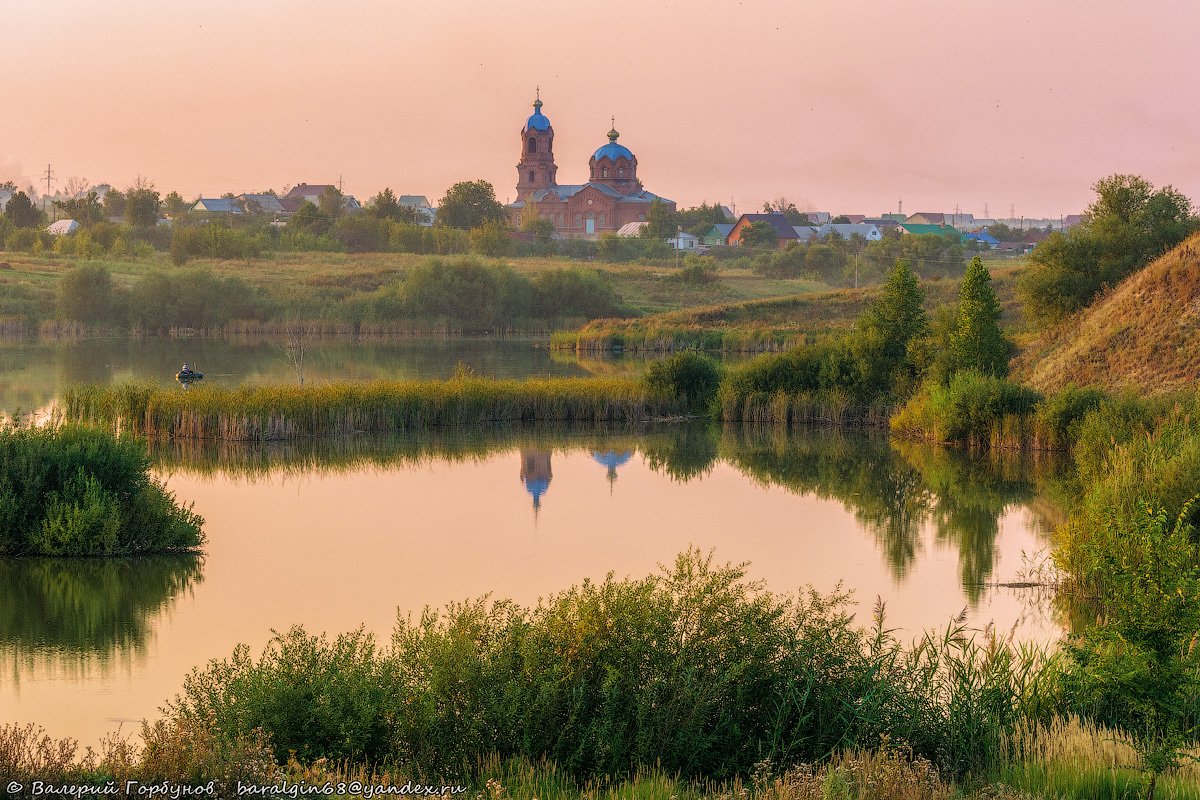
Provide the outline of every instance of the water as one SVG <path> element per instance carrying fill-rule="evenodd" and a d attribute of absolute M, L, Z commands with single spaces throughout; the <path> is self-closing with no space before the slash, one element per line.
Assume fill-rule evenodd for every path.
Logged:
<path fill-rule="evenodd" d="M 223 385 L 297 383 L 297 375 L 286 354 L 286 338 L 217 339 L 152 337 L 143 339 L 109 338 L 51 342 L 24 340 L 0 340 L 0 414 L 45 409 L 62 390 L 70 385 L 151 381 L 164 385 L 173 384 L 175 373 L 184 362 L 205 374 L 205 383 Z M 537 376 L 580 376 L 598 372 L 635 371 L 643 364 L 641 358 L 607 359 L 578 359 L 574 353 L 551 352 L 540 339 L 446 339 L 427 337 L 355 341 L 345 337 L 331 337 L 313 341 L 306 347 L 304 376 L 307 383 L 343 380 L 446 378 L 453 374 L 460 363 L 478 374 L 506 378 Z"/>
<path fill-rule="evenodd" d="M 355 439 L 254 447 L 178 444 L 156 448 L 156 471 L 180 499 L 204 516 L 209 540 L 203 556 L 103 562 L 40 559 L 0 561 L 0 704 L 5 722 L 37 722 L 55 736 L 74 736 L 91 745 L 121 725 L 127 734 L 177 692 L 188 671 L 246 642 L 256 654 L 273 634 L 296 624 L 333 633 L 363 626 L 386 641 L 397 616 L 487 593 L 528 604 L 586 578 L 648 574 L 691 545 L 714 550 L 718 561 L 749 562 L 749 574 L 773 591 L 851 589 L 865 624 L 877 596 L 886 603 L 888 625 L 909 632 L 945 625 L 964 608 L 973 627 L 992 622 L 1024 639 L 1051 641 L 1061 626 L 1035 595 L 995 585 L 1020 577 L 1024 554 L 1042 550 L 1053 511 L 1043 496 L 1059 477 L 1053 462 L 975 460 L 939 449 L 894 445 L 883 438 L 824 431 L 790 435 L 723 431 L 695 425 L 626 430 L 506 428 L 445 433 L 418 439 Z"/>

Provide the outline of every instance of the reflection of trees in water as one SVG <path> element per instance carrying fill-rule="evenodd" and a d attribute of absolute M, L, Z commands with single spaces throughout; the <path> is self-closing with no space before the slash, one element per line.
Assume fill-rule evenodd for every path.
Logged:
<path fill-rule="evenodd" d="M 617 452 L 640 450 L 648 467 L 682 482 L 708 474 L 720 457 L 757 482 L 841 502 L 874 537 L 897 582 L 905 579 L 923 552 L 925 526 L 931 526 L 935 540 L 957 548 L 961 581 L 970 603 L 977 603 L 994 571 L 1000 517 L 1015 505 L 1045 504 L 1036 488 L 1053 484 L 1059 462 L 1010 454 L 975 455 L 931 446 L 890 442 L 886 436 L 835 430 L 787 430 L 755 427 L 718 429 L 705 423 L 683 424 L 595 426 L 565 425 L 502 425 L 485 428 L 439 429 L 402 437 L 359 437 L 297 440 L 279 444 L 181 441 L 155 445 L 160 468 L 229 475 L 252 480 L 261 475 L 354 470 L 366 466 L 401 466 L 439 460 L 474 460 L 498 453 L 519 450 Z"/>
<path fill-rule="evenodd" d="M 38 558 L 0 560 L 0 657 L 6 662 L 40 662 L 83 670 L 95 662 L 104 667 L 114 658 L 144 654 L 151 632 L 153 619 L 171 605 L 176 598 L 202 580 L 203 560 L 194 554 L 126 559 L 60 559 Z"/>
<path fill-rule="evenodd" d="M 995 567 L 995 553 L 1001 515 L 1015 505 L 1032 503 L 1040 480 L 1054 476 L 1060 465 L 1057 460 L 1003 452 L 976 455 L 927 445 L 890 443 L 886 437 L 828 431 L 802 431 L 786 435 L 770 430 L 745 429 L 724 434 L 721 453 L 747 474 L 763 483 L 782 485 L 795 491 L 842 502 L 876 538 L 896 580 L 904 579 L 921 552 L 923 527 L 931 522 L 937 541 L 953 545 L 958 552 L 961 583 L 971 605 L 978 603 Z"/>
<path fill-rule="evenodd" d="M 896 580 L 904 578 L 921 551 L 921 528 L 929 513 L 930 495 L 918 473 L 894 453 L 884 436 L 846 433 L 834 430 L 802 430 L 789 433 L 770 428 L 747 427 L 740 430 L 727 430 L 721 442 L 722 455 L 746 474 L 764 485 L 779 485 L 800 493 L 840 502 L 855 515 L 857 521 L 876 537 Z"/>

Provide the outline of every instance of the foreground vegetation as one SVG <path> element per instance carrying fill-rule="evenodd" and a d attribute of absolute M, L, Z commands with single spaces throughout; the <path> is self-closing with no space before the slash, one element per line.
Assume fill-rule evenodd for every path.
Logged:
<path fill-rule="evenodd" d="M 200 516 L 177 504 L 171 494 L 149 474 L 150 461 L 144 444 L 134 440 L 120 439 L 104 431 L 73 427 L 54 429 L 0 428 L 0 557 L 39 555 L 72 556 L 107 556 L 196 550 L 203 542 Z"/>

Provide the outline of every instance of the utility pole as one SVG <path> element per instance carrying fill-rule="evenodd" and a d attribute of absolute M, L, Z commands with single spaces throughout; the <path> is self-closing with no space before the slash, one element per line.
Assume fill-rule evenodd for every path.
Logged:
<path fill-rule="evenodd" d="M 48 163 L 44 176 L 42 176 L 46 184 L 46 190 L 43 196 L 43 211 L 47 210 L 46 206 L 51 190 L 51 184 L 55 177 L 52 171 L 50 162 Z"/>
<path fill-rule="evenodd" d="M 343 176 L 339 173 L 338 189 L 340 193 L 344 193 L 344 189 Z"/>

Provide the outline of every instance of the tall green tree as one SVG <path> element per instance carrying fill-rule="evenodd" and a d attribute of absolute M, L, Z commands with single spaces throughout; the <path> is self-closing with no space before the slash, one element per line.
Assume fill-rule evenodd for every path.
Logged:
<path fill-rule="evenodd" d="M 1013 351 L 1013 344 L 1003 334 L 999 325 L 1001 308 L 992 285 L 990 274 L 977 255 L 970 263 L 960 285 L 957 313 L 948 344 L 954 371 L 969 370 L 999 377 L 1007 376 L 1009 359 Z"/>
<path fill-rule="evenodd" d="M 165 210 L 174 220 L 183 217 L 189 209 L 190 205 L 177 191 L 172 191 L 164 198 L 163 203 Z"/>
<path fill-rule="evenodd" d="M 928 317 L 924 309 L 924 293 L 907 260 L 898 261 L 889 274 L 878 299 L 859 317 L 852 343 L 862 388 L 871 393 L 904 392 L 915 384 L 924 368 L 923 358 L 918 349 L 929 333 Z"/>
<path fill-rule="evenodd" d="M 400 204 L 398 198 L 390 188 L 385 188 L 369 201 L 366 210 L 368 214 L 379 219 L 414 224 L 421 222 L 420 216 L 416 209 Z"/>
<path fill-rule="evenodd" d="M 651 203 L 646 215 L 646 223 L 640 231 L 640 237 L 647 239 L 668 239 L 674 237 L 677 231 L 678 219 L 676 214 L 658 198 L 654 198 Z"/>
<path fill-rule="evenodd" d="M 42 212 L 36 208 L 27 194 L 22 191 L 18 191 L 9 198 L 4 210 L 4 217 L 16 227 L 25 228 L 38 227 L 42 220 Z"/>
<path fill-rule="evenodd" d="M 161 201 L 158 193 L 151 184 L 131 188 L 126 191 L 125 217 L 129 224 L 136 227 L 149 227 L 156 224 L 159 216 Z"/>
<path fill-rule="evenodd" d="M 321 193 L 318 199 L 318 208 L 321 214 L 331 220 L 335 220 L 343 215 L 345 211 L 345 195 L 334 186 L 327 186 Z"/>
<path fill-rule="evenodd" d="M 740 233 L 740 242 L 743 247 L 758 248 L 776 248 L 778 244 L 778 235 L 774 228 L 768 222 L 759 220 L 742 229 Z"/>
<path fill-rule="evenodd" d="M 125 214 L 127 199 L 125 193 L 113 188 L 111 188 L 103 194 L 103 202 L 105 213 L 109 218 L 123 218 Z"/>
<path fill-rule="evenodd" d="M 448 189 L 439 206 L 436 217 L 436 224 L 451 227 L 465 229 L 477 228 L 488 222 L 505 222 L 506 215 L 503 207 L 496 198 L 494 188 L 489 182 L 481 180 L 456 183 Z"/>

